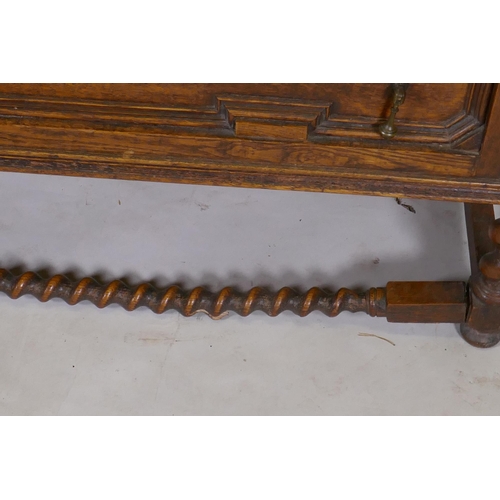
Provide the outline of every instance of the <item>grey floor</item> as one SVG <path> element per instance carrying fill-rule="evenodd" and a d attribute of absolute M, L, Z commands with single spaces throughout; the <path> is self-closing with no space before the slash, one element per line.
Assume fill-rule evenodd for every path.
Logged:
<path fill-rule="evenodd" d="M 388 324 L 385 319 L 344 313 L 332 320 L 316 312 L 303 319 L 286 312 L 275 319 L 258 312 L 245 319 L 233 314 L 216 322 L 204 315 L 187 319 L 172 311 L 159 316 L 144 308 L 129 314 L 116 305 L 100 310 L 86 302 L 71 308 L 58 299 L 44 304 L 29 296 L 14 301 L 0 294 L 0 414 L 12 415 L 243 415 L 405 415 L 500 414 L 500 347 L 487 350 L 474 349 L 460 338 L 454 325 Z M 133 284 L 152 280 L 160 286 L 179 281 L 189 288 L 201 284 L 215 290 L 229 284 L 244 288 L 259 284 L 274 288 L 289 285 L 302 289 L 317 285 L 329 288 L 384 286 L 388 280 L 467 280 L 469 270 L 462 204 L 405 199 L 416 210 L 415 215 L 388 198 L 175 185 L 0 173 L 0 267 L 97 276 L 104 280 L 124 277 Z M 373 333 L 394 342 L 371 337 L 358 334 Z"/>

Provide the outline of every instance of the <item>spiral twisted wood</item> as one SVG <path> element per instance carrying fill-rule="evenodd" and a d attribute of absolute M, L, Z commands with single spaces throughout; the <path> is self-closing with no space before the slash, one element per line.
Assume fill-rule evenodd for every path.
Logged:
<path fill-rule="evenodd" d="M 73 281 L 62 275 L 58 275 L 45 279 L 32 271 L 16 276 L 7 270 L 0 268 L 0 291 L 6 293 L 12 300 L 27 294 L 35 296 L 38 300 L 45 302 L 53 298 L 60 298 L 72 305 L 87 299 L 101 309 L 110 304 L 118 304 L 130 312 L 140 306 L 145 306 L 158 314 L 173 309 L 185 316 L 191 316 L 199 312 L 205 312 L 215 319 L 231 310 L 244 317 L 256 310 L 264 311 L 270 316 L 275 316 L 286 310 L 291 311 L 300 316 L 305 316 L 316 310 L 332 317 L 343 311 L 358 312 L 365 312 L 373 316 L 385 316 L 386 305 L 384 288 L 372 288 L 361 294 L 343 287 L 334 294 L 315 287 L 302 294 L 286 286 L 274 294 L 265 288 L 255 287 L 246 293 L 239 292 L 229 287 L 224 288 L 216 294 L 198 286 L 190 291 L 186 291 L 177 286 L 158 289 L 146 282 L 136 287 L 131 287 L 118 280 L 102 285 L 92 278 L 85 278 L 77 282 Z"/>

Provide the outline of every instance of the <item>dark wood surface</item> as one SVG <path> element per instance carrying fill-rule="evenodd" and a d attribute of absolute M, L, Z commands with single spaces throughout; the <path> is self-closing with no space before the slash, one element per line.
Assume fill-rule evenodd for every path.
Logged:
<path fill-rule="evenodd" d="M 243 293 L 228 287 L 215 294 L 200 287 L 187 291 L 174 286 L 159 290 L 146 283 L 133 288 L 117 280 L 103 285 L 89 277 L 74 282 L 61 275 L 45 278 L 29 271 L 18 276 L 0 268 L 0 290 L 14 299 L 28 293 L 43 301 L 58 297 L 73 305 L 85 299 L 100 307 L 117 302 L 129 311 L 144 305 L 159 314 L 172 308 L 187 316 L 203 312 L 217 319 L 231 310 L 245 316 L 258 309 L 274 317 L 287 309 L 303 317 L 316 309 L 332 317 L 345 310 L 385 317 L 392 322 L 460 322 L 462 336 L 472 345 L 489 348 L 500 341 L 500 220 L 494 221 L 493 206 L 481 204 L 500 202 L 500 95 L 496 84 L 410 84 L 396 117 L 397 135 L 391 139 L 382 138 L 378 128 L 388 117 L 391 107 L 391 84 L 259 84 L 32 85 L 0 85 L 0 170 L 49 174 L 117 178 L 136 180 L 301 190 L 477 202 L 466 207 L 472 276 L 469 282 L 389 282 L 386 288 L 372 288 L 363 293 L 343 288 L 333 294 L 314 287 L 303 294 L 287 287 L 275 292 L 257 287 Z"/>
<path fill-rule="evenodd" d="M 493 205 L 479 204 L 464 204 L 467 233 L 469 245 L 469 251 L 471 271 L 471 275 L 476 275 L 479 271 L 479 261 L 484 255 L 494 250 L 494 244 L 489 235 L 489 231 L 495 220 L 494 209 Z"/>
<path fill-rule="evenodd" d="M 74 282 L 62 275 L 44 278 L 32 271 L 17 275 L 0 268 L 0 290 L 14 300 L 26 294 L 33 295 L 43 302 L 59 297 L 72 306 L 86 299 L 100 308 L 117 303 L 130 312 L 143 305 L 158 314 L 174 309 L 187 317 L 202 312 L 216 319 L 232 310 L 244 317 L 257 310 L 265 312 L 270 316 L 276 316 L 284 311 L 290 311 L 303 317 L 317 310 L 333 318 L 343 311 L 367 313 L 371 316 L 386 317 L 389 322 L 449 322 L 460 323 L 465 321 L 467 303 L 465 282 L 389 282 L 386 288 L 371 288 L 365 293 L 342 288 L 336 292 L 330 292 L 314 287 L 304 293 L 285 287 L 275 292 L 259 287 L 243 292 L 227 287 L 216 293 L 200 287 L 185 291 L 178 286 L 170 286 L 159 290 L 147 282 L 132 288 L 118 279 L 104 285 L 89 277 Z"/>
<path fill-rule="evenodd" d="M 468 307 L 466 321 L 461 324 L 461 333 L 465 340 L 477 347 L 491 347 L 500 342 L 500 219 L 495 220 L 493 206 L 469 205 L 466 209 L 466 219 L 471 261 L 471 276 L 468 288 Z"/>
<path fill-rule="evenodd" d="M 391 100 L 391 84 L 101 84 L 16 85 L 3 83 L 0 87 L 0 170 L 169 182 L 397 196 L 463 201 L 496 202 L 500 201 L 500 184 L 496 156 L 500 104 L 493 84 L 409 84 L 405 101 L 397 115 L 398 134 L 390 140 L 381 137 L 376 127 L 388 117 Z"/>
<path fill-rule="evenodd" d="M 84 300 L 88 300 L 98 307 L 103 308 L 111 304 L 118 304 L 130 312 L 143 305 L 159 315 L 169 310 L 175 310 L 187 317 L 199 313 L 206 313 L 215 320 L 233 310 L 244 317 L 257 310 L 264 312 L 270 316 L 276 316 L 284 311 L 290 311 L 302 317 L 306 316 L 315 310 L 332 317 L 344 311 L 355 312 L 364 312 L 373 316 L 385 316 L 385 288 L 372 288 L 365 292 L 358 292 L 344 288 L 336 292 L 328 292 L 316 287 L 302 293 L 286 286 L 275 293 L 261 287 L 255 287 L 248 291 L 243 292 L 227 287 L 216 293 L 200 287 L 189 290 L 184 290 L 175 285 L 159 290 L 147 282 L 133 288 L 118 280 L 103 285 L 89 277 L 74 282 L 61 274 L 46 278 L 29 271 L 17 276 L 5 269 L 0 269 L 0 292 L 6 293 L 10 298 L 16 299 L 24 295 L 32 295 L 42 302 L 59 297 L 72 306 Z"/>
<path fill-rule="evenodd" d="M 321 140 L 328 143 L 337 139 L 345 141 L 379 144 L 381 139 L 374 125 L 388 115 L 392 88 L 387 84 L 152 84 L 49 85 L 0 85 L 0 107 L 3 115 L 52 126 L 58 120 L 58 127 L 66 127 L 118 129 L 159 133 L 230 136 L 296 140 Z M 398 113 L 399 132 L 392 143 L 430 145 L 452 149 L 469 149 L 477 151 L 478 145 L 472 146 L 471 135 L 481 135 L 491 88 L 491 84 L 412 84 L 408 91 L 406 103 Z"/>
<path fill-rule="evenodd" d="M 481 148 L 481 153 L 476 163 L 475 174 L 477 177 L 492 178 L 498 179 L 500 175 L 500 168 L 499 164 L 500 156 L 500 90 L 497 83 L 494 89 L 493 95 L 489 104 L 489 112 L 484 141 Z"/>
<path fill-rule="evenodd" d="M 386 289 L 387 303 L 387 321 L 392 322 L 403 322 L 460 323 L 465 320 L 467 303 L 465 282 L 389 282 Z"/>

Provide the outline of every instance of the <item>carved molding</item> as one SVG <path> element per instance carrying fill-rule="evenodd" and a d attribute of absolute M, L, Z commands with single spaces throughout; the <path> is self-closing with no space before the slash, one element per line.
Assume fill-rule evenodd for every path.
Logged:
<path fill-rule="evenodd" d="M 326 143 L 332 142 L 364 144 L 377 147 L 381 142 L 385 146 L 422 145 L 432 148 L 455 150 L 478 151 L 482 140 L 487 105 L 491 91 L 492 84 L 470 84 L 462 111 L 444 122 L 431 123 L 407 122 L 397 119 L 398 135 L 389 141 L 380 137 L 377 127 L 386 117 L 347 116 L 334 113 L 335 103 L 320 101 L 310 101 L 243 95 L 215 95 L 213 105 L 203 109 L 164 107 L 125 103 L 90 101 L 78 101 L 0 94 L 0 121 L 15 120 L 23 124 L 77 128 L 89 128 L 105 130 L 125 130 L 178 135 L 209 135 L 298 142 L 307 141 Z"/>
<path fill-rule="evenodd" d="M 283 99 L 228 95 L 217 99 L 219 110 L 226 113 L 229 122 L 233 128 L 237 137 L 270 138 L 276 140 L 291 140 L 306 141 L 310 133 L 323 121 L 330 115 L 331 103 L 321 102 L 310 102 L 287 100 Z"/>
<path fill-rule="evenodd" d="M 462 111 L 444 122 L 436 123 L 426 123 L 406 122 L 397 118 L 398 134 L 390 142 L 398 145 L 405 143 L 434 144 L 451 149 L 466 150 L 479 150 L 484 129 L 486 107 L 491 93 L 492 84 L 470 84 L 469 91 Z M 330 115 L 327 119 L 320 123 L 313 133 L 314 139 L 321 140 L 325 137 L 348 140 L 354 139 L 380 142 L 380 136 L 378 132 L 378 126 L 385 118 L 375 121 L 370 117 Z"/>

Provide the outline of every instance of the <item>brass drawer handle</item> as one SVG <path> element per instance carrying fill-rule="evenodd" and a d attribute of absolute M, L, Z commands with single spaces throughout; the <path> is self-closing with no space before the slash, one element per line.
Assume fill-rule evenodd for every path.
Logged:
<path fill-rule="evenodd" d="M 404 102 L 406 95 L 406 90 L 409 84 L 396 83 L 392 84 L 393 92 L 391 112 L 388 120 L 379 126 L 379 131 L 383 138 L 393 138 L 397 132 L 397 128 L 394 123 L 396 115 L 400 107 Z"/>

